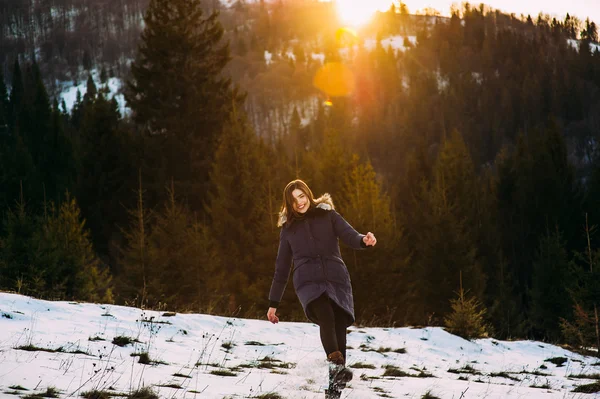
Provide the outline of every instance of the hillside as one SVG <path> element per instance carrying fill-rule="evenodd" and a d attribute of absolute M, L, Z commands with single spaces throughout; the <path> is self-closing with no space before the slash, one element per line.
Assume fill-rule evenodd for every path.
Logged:
<path fill-rule="evenodd" d="M 325 384 L 326 365 L 318 337 L 317 326 L 310 323 L 281 323 L 272 326 L 268 321 L 221 317 L 198 314 L 175 314 L 163 311 L 150 311 L 129 307 L 84 303 L 43 301 L 15 294 L 0 293 L 0 397 L 10 398 L 34 392 L 57 392 L 59 398 L 74 397 L 95 390 L 109 392 L 113 395 L 128 393 L 143 387 L 153 387 L 161 397 L 186 398 L 249 398 L 275 392 L 285 398 L 320 398 Z M 600 363 L 596 358 L 586 357 L 546 343 L 531 341 L 503 341 L 483 339 L 470 342 L 449 334 L 440 328 L 365 328 L 354 326 L 349 329 L 349 363 L 354 369 L 355 377 L 342 396 L 346 398 L 421 398 L 427 391 L 439 398 L 582 398 L 593 396 L 570 391 L 579 386 L 599 381 Z M 139 353 L 149 354 L 150 364 L 139 364 Z M 124 346 L 116 346 L 125 342 L 124 336 L 135 341 Z"/>

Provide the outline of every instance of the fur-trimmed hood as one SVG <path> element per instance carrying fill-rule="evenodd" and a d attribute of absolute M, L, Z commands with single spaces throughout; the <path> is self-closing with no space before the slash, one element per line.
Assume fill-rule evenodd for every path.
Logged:
<path fill-rule="evenodd" d="M 317 208 L 325 210 L 335 210 L 334 206 L 333 201 L 329 193 L 325 193 L 320 197 L 315 199 L 315 203 L 317 204 Z M 281 227 L 285 224 L 287 220 L 287 216 L 285 208 L 279 213 L 279 217 L 277 227 Z"/>

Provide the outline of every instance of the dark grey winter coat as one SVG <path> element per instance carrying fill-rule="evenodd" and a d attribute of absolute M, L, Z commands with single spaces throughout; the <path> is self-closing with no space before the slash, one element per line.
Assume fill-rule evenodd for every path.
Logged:
<path fill-rule="evenodd" d="M 295 291 L 302 305 L 307 318 L 317 324 L 316 318 L 308 312 L 308 304 L 325 293 L 348 314 L 348 326 L 355 321 L 353 296 L 350 275 L 341 257 L 338 238 L 342 240 L 345 244 L 355 249 L 363 249 L 362 242 L 364 235 L 359 233 L 338 213 L 334 209 L 330 196 L 326 194 L 320 198 L 315 200 L 318 204 L 315 209 L 309 209 L 304 219 L 295 221 L 291 225 L 285 222 L 285 215 L 281 216 L 280 222 L 283 226 L 280 233 L 280 239 L 275 272 L 269 296 L 269 300 L 273 302 L 280 302 L 287 284 L 291 266 L 293 261 L 292 279 Z"/>

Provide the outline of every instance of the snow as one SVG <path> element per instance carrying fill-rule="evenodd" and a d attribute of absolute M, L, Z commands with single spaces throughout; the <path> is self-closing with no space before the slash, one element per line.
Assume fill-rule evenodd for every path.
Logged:
<path fill-rule="evenodd" d="M 387 49 L 390 45 L 395 50 L 399 50 L 404 51 L 407 49 L 404 45 L 404 36 L 396 35 L 385 38 L 381 40 L 381 44 L 384 49 Z M 377 41 L 375 38 L 370 38 L 365 40 L 364 44 L 365 48 L 371 51 L 376 47 Z M 408 36 L 408 39 L 413 46 L 415 46 L 417 42 L 416 36 Z"/>
<path fill-rule="evenodd" d="M 319 338 L 318 327 L 312 323 L 284 322 L 274 325 L 264 320 L 252 320 L 196 314 L 174 314 L 113 305 L 66 302 L 50 302 L 10 293 L 0 293 L 0 398 L 14 398 L 12 385 L 28 389 L 27 394 L 46 391 L 47 387 L 56 387 L 61 398 L 78 396 L 83 392 L 94 390 L 110 390 L 114 393 L 127 393 L 149 385 L 162 397 L 241 398 L 255 397 L 272 392 L 287 398 L 322 398 L 326 382 L 327 366 Z M 575 386 L 594 382 L 590 379 L 568 378 L 573 374 L 596 374 L 600 372 L 599 359 L 582 356 L 553 345 L 531 341 L 500 341 L 489 338 L 471 342 L 450 334 L 441 328 L 364 328 L 352 326 L 348 335 L 348 364 L 365 363 L 374 368 L 354 368 L 355 377 L 344 391 L 342 398 L 374 399 L 385 393 L 390 397 L 420 398 L 428 391 L 440 398 L 581 398 L 594 396 L 571 393 Z M 414 376 L 422 371 L 435 376 L 430 378 L 402 377 L 382 377 L 385 365 L 393 365 Z M 153 359 L 164 363 L 144 365 L 130 354 L 145 352 Z M 123 347 L 112 344 L 113 338 L 123 335 L 140 341 Z M 15 348 L 29 344 L 48 349 L 63 348 L 63 352 L 28 351 Z M 566 362 L 561 368 L 545 359 L 565 356 Z M 482 374 L 452 373 L 450 369 L 464 370 L 468 365 Z M 235 376 L 221 376 L 209 373 L 216 370 L 234 371 Z M 230 351 L 222 347 L 224 343 L 232 343 Z M 491 373 L 507 373 L 502 376 L 492 376 Z M 68 353 L 80 349 L 84 354 Z M 548 384 L 549 388 L 531 388 Z M 276 360 L 264 361 L 265 356 Z"/>
<path fill-rule="evenodd" d="M 77 98 L 77 92 L 79 91 L 82 99 L 87 90 L 87 79 L 81 81 L 78 85 L 70 85 L 69 87 L 65 87 L 60 94 L 59 103 L 64 100 L 66 107 L 69 112 L 72 110 Z M 130 109 L 126 106 L 124 96 L 121 92 L 121 90 L 123 83 L 121 79 L 112 77 L 107 79 L 106 85 L 109 90 L 108 98 L 112 100 L 113 96 L 117 101 L 121 115 L 123 116 L 129 113 Z M 89 72 L 95 83 L 98 90 L 99 90 L 105 85 L 100 82 L 99 73 L 97 69 L 94 69 Z"/>
<path fill-rule="evenodd" d="M 267 65 L 270 65 L 272 62 L 272 58 L 273 54 L 266 50 L 265 49 L 264 55 L 265 61 Z"/>
<path fill-rule="evenodd" d="M 322 64 L 324 64 L 325 58 L 325 54 L 323 53 L 311 53 L 311 59 L 313 60 L 317 60 Z"/>
<path fill-rule="evenodd" d="M 567 42 L 573 47 L 578 50 L 580 46 L 580 42 L 579 40 L 571 39 L 567 39 Z M 596 51 L 600 51 L 600 44 L 596 43 L 590 43 L 591 52 L 593 53 Z"/>

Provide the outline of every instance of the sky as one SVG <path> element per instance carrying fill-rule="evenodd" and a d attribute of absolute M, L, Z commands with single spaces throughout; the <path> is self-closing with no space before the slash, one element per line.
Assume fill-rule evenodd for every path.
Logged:
<path fill-rule="evenodd" d="M 183 314 L 110 305 L 75 302 L 51 302 L 0 291 L 0 398 L 16 398 L 15 393 L 26 394 L 46 392 L 50 388 L 57 390 L 60 398 L 78 398 L 82 392 L 111 390 L 113 394 L 131 392 L 147 386 L 152 387 L 163 398 L 239 399 L 264 397 L 275 392 L 285 399 L 323 399 L 327 380 L 327 365 L 316 325 L 309 322 L 287 322 L 283 305 L 279 323 L 274 325 L 265 320 L 253 320 L 197 314 Z M 595 395 L 571 392 L 576 386 L 597 382 L 600 366 L 598 358 L 586 357 L 546 343 L 533 341 L 503 341 L 490 338 L 468 341 L 450 334 L 440 327 L 414 328 L 370 328 L 352 325 L 349 329 L 347 363 L 356 376 L 342 393 L 342 399 L 378 399 L 382 397 L 420 399 L 428 392 L 439 399 L 497 399 L 516 398 L 539 399 L 585 399 Z M 116 336 L 138 340 L 123 347 L 111 343 Z M 140 364 L 138 354 L 147 352 L 152 364 Z M 402 377 L 383 375 L 395 370 L 409 374 Z M 17 349 L 27 345 L 47 351 Z"/>
<path fill-rule="evenodd" d="M 600 1 L 596 0 L 583 0 L 555 1 L 539 0 L 489 0 L 482 2 L 493 8 L 512 13 L 513 11 L 516 15 L 525 14 L 523 15 L 531 14 L 533 18 L 541 12 L 562 18 L 568 13 L 577 16 L 583 21 L 588 17 L 597 23 L 600 23 Z M 416 11 L 425 7 L 432 7 L 439 10 L 444 14 L 448 13 L 452 2 L 441 0 L 405 0 L 410 12 Z M 474 5 L 479 5 L 482 1 L 474 1 L 470 3 Z M 456 4 L 461 4 L 461 1 Z"/>
<path fill-rule="evenodd" d="M 541 0 L 488 0 L 483 3 L 509 14 L 514 12 L 517 16 L 521 14 L 529 14 L 535 19 L 540 11 L 562 20 L 568 12 L 584 21 L 588 17 L 600 25 L 600 1 L 594 0 L 549 1 Z M 347 17 L 346 22 L 351 23 L 356 22 L 360 23 L 376 10 L 386 11 L 390 8 L 393 0 L 336 0 L 342 15 Z M 403 0 L 410 12 L 414 13 L 427 7 L 435 8 L 443 15 L 449 15 L 452 4 L 460 6 L 463 1 L 435 0 Z M 471 4 L 478 6 L 481 2 L 474 0 Z"/>

